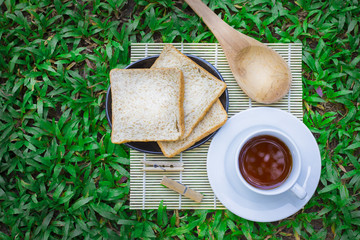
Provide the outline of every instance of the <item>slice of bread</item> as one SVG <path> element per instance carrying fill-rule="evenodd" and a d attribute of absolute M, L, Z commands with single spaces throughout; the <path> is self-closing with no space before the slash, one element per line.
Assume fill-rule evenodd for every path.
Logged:
<path fill-rule="evenodd" d="M 178 141 L 164 142 L 158 142 L 158 146 L 159 145 L 163 153 L 167 157 L 173 157 L 183 151 L 187 149 L 202 139 L 215 131 L 221 127 L 227 120 L 227 114 L 222 105 L 220 101 L 221 100 L 217 100 L 202 120 L 194 129 L 189 136 L 184 139 L 176 140 Z"/>
<path fill-rule="evenodd" d="M 164 68 L 160 69 L 115 69 L 111 70 L 110 74 L 112 101 L 112 130 L 111 139 L 113 143 L 121 144 L 121 143 L 137 141 L 145 142 L 150 141 L 173 141 L 177 140 L 183 135 L 184 131 L 183 101 L 184 95 L 184 81 L 182 71 L 176 68 Z"/>
<path fill-rule="evenodd" d="M 187 138 L 196 126 L 203 118 L 210 108 L 226 89 L 226 84 L 222 81 L 218 79 L 211 74 L 189 58 L 176 49 L 172 44 L 166 44 L 159 57 L 152 66 L 152 68 L 176 67 L 183 71 L 185 87 L 184 104 L 184 110 L 185 132 L 182 138 Z"/>

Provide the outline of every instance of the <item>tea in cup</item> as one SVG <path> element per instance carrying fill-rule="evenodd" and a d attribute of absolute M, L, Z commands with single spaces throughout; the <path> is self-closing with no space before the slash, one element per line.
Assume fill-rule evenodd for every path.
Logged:
<path fill-rule="evenodd" d="M 237 150 L 235 160 L 237 175 L 244 185 L 251 190 L 257 193 L 265 195 L 275 195 L 283 193 L 290 190 L 300 199 L 306 198 L 307 193 L 297 182 L 300 175 L 301 167 L 301 157 L 298 149 L 294 142 L 285 134 L 280 131 L 272 129 L 267 129 L 265 130 L 259 130 L 249 134 L 244 138 Z"/>

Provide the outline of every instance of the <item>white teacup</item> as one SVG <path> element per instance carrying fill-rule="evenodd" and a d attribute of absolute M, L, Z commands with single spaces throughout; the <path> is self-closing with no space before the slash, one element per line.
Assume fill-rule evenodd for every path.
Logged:
<path fill-rule="evenodd" d="M 300 199 L 304 199 L 307 194 L 303 187 L 300 186 L 297 182 L 300 175 L 301 169 L 301 158 L 300 153 L 295 143 L 284 133 L 280 131 L 273 129 L 265 129 L 249 133 L 248 135 L 244 137 L 237 149 L 236 153 L 234 157 L 234 163 L 237 175 L 241 182 L 250 190 L 259 194 L 266 195 L 277 195 L 285 192 L 290 190 L 292 192 Z M 240 171 L 239 159 L 239 155 L 241 150 L 245 144 L 251 139 L 261 135 L 269 135 L 277 138 L 281 140 L 288 148 L 291 154 L 292 158 L 292 165 L 289 173 L 287 177 L 280 185 L 270 189 L 265 189 L 260 187 L 256 187 L 250 184 L 245 180 Z"/>

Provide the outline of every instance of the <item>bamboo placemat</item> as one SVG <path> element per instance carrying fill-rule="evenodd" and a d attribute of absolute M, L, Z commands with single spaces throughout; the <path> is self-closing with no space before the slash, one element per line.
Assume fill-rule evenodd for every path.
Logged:
<path fill-rule="evenodd" d="M 206 165 L 207 153 L 211 140 L 203 145 L 190 151 L 186 151 L 171 159 L 165 157 L 161 155 L 146 154 L 133 150 L 130 151 L 130 209 L 157 209 L 162 200 L 167 209 L 226 209 L 214 194 L 209 183 L 206 170 Z M 226 82 L 229 94 L 229 107 L 228 114 L 229 118 L 237 113 L 252 107 L 269 106 L 288 111 L 301 120 L 303 119 L 302 100 L 302 80 L 301 76 L 302 66 L 302 47 L 301 43 L 280 44 L 266 44 L 271 48 L 278 52 L 287 62 L 290 67 L 292 75 L 292 85 L 288 94 L 280 101 L 271 105 L 264 105 L 250 100 L 238 86 L 232 74 L 224 54 L 220 45 L 215 43 L 174 43 L 173 45 L 183 53 L 190 54 L 200 57 L 208 61 L 218 69 Z M 184 171 L 175 173 L 166 173 L 166 176 L 187 186 L 203 194 L 203 198 L 201 203 L 197 203 L 167 188 L 163 187 L 160 183 L 164 173 L 151 173 L 142 171 L 144 160 L 151 161 L 181 161 L 184 165 Z M 162 43 L 135 43 L 131 45 L 131 63 L 145 57 L 160 54 L 164 44 Z"/>

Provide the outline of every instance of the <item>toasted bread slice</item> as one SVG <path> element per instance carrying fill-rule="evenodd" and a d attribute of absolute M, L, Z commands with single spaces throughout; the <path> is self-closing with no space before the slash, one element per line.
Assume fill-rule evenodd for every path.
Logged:
<path fill-rule="evenodd" d="M 110 74 L 112 101 L 112 130 L 111 139 L 113 143 L 121 144 L 121 143 L 137 141 L 145 142 L 150 141 L 173 141 L 177 140 L 183 135 L 184 131 L 183 101 L 184 95 L 184 81 L 182 71 L 176 68 L 162 68 L 158 69 L 115 69 L 111 70 Z"/>
<path fill-rule="evenodd" d="M 223 125 L 224 125 L 227 120 L 227 114 L 219 100 L 217 100 L 202 120 L 194 129 L 189 136 L 184 139 L 176 140 L 178 141 L 162 142 L 158 142 L 158 146 L 159 145 L 163 153 L 167 157 L 173 157 L 183 151 L 187 149 L 205 137 L 212 133 L 218 129 Z"/>
<path fill-rule="evenodd" d="M 185 132 L 182 138 L 187 138 L 196 126 L 204 117 L 210 108 L 226 89 L 226 84 L 212 75 L 188 57 L 180 52 L 172 44 L 166 44 L 159 57 L 152 66 L 152 68 L 176 67 L 183 71 L 185 88 L 184 103 L 184 110 Z"/>

